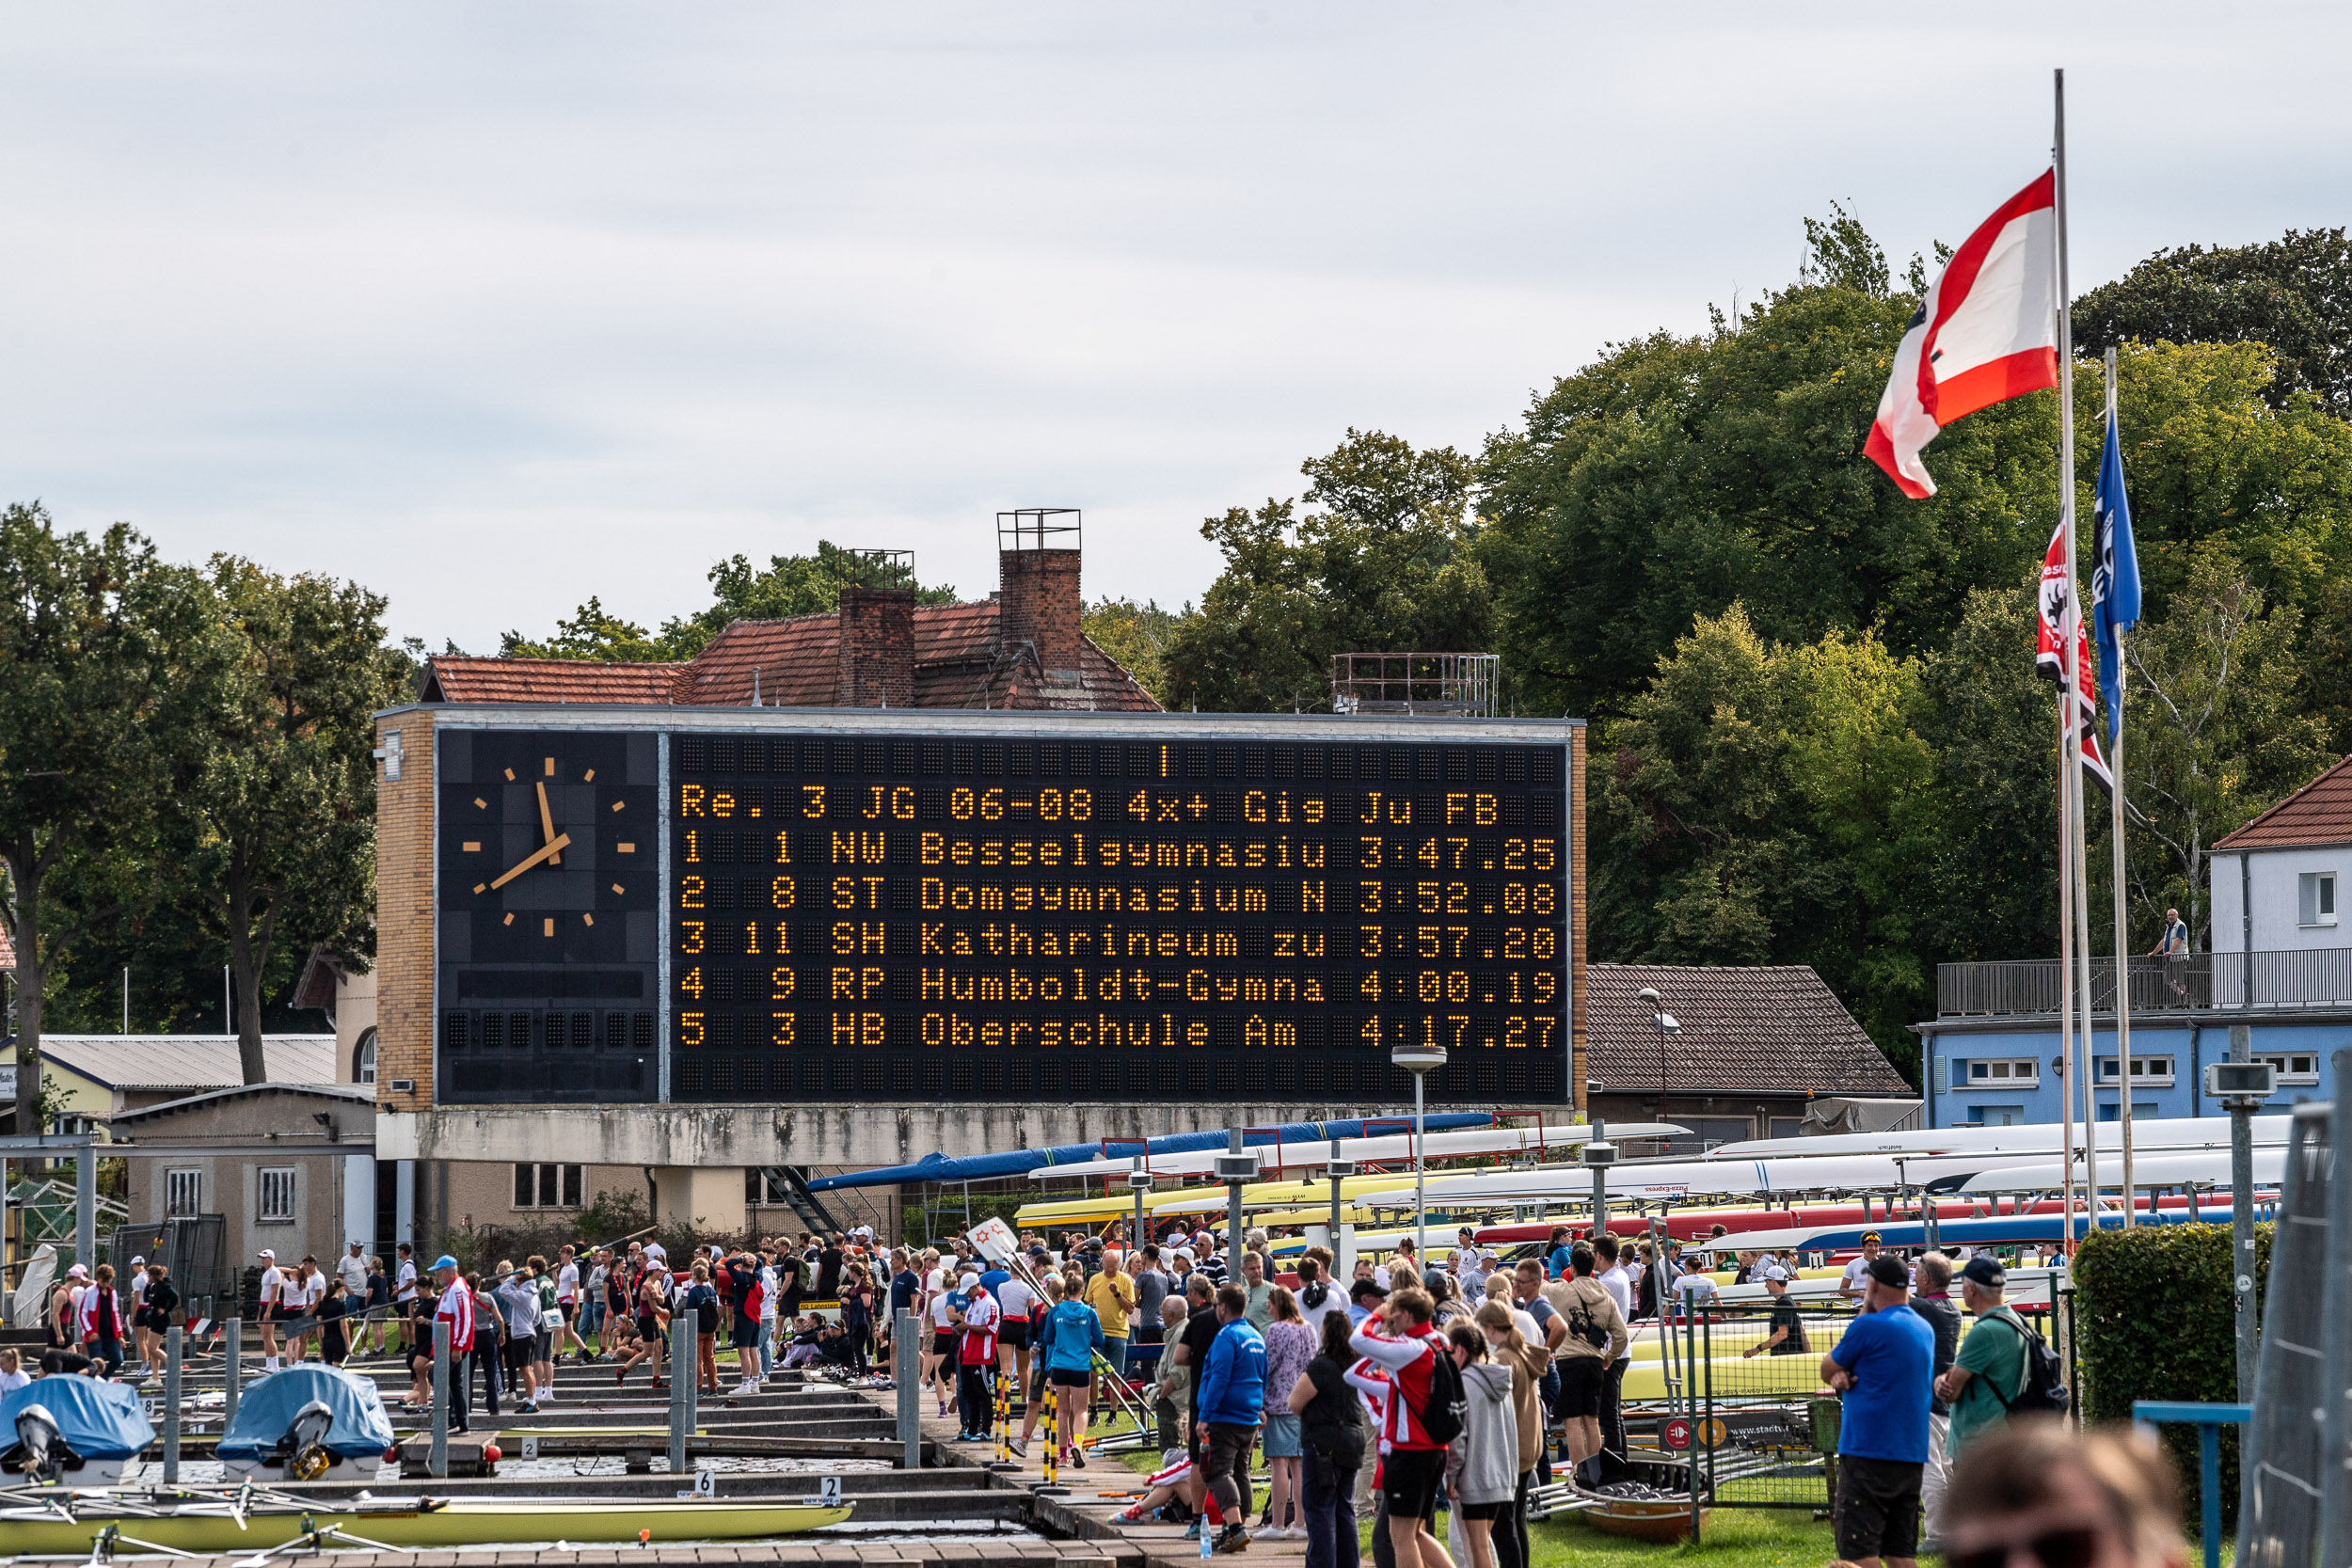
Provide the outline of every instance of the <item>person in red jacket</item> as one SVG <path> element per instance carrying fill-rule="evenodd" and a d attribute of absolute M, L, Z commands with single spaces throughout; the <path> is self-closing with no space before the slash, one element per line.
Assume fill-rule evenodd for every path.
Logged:
<path fill-rule="evenodd" d="M 1448 1354 L 1445 1340 L 1431 1330 L 1434 1304 L 1424 1291 L 1411 1287 L 1391 1295 L 1378 1318 L 1367 1321 L 1350 1339 L 1352 1349 L 1388 1372 L 1394 1389 L 1382 1410 L 1378 1437 L 1381 1464 L 1380 1489 L 1397 1568 L 1454 1568 L 1453 1560 L 1431 1528 L 1443 1478 L 1446 1445 L 1430 1437 L 1424 1422 L 1431 1397 L 1435 1355 Z"/>

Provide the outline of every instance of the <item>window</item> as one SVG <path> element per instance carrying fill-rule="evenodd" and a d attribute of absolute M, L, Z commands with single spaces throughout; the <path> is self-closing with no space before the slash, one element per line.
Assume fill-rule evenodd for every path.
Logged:
<path fill-rule="evenodd" d="M 2151 1101 L 2146 1101 L 2135 1100 L 2133 1103 L 2133 1114 L 2136 1118 L 2154 1118 L 2160 1115 L 2157 1102 Z M 2098 1119 L 2104 1122 L 2121 1122 L 2120 1106 L 2114 1102 L 2098 1106 Z"/>
<path fill-rule="evenodd" d="M 166 1216 L 192 1216 L 200 1212 L 201 1192 L 201 1171 L 197 1169 L 171 1169 L 165 1172 Z"/>
<path fill-rule="evenodd" d="M 2298 921 L 2302 927 L 2332 927 L 2337 924 L 2335 874 L 2331 872 L 2306 872 L 2298 876 Z"/>
<path fill-rule="evenodd" d="M 376 1082 L 377 1030 L 371 1028 L 361 1033 L 355 1049 L 353 1082 L 358 1085 L 373 1085 Z"/>
<path fill-rule="evenodd" d="M 1802 1117 L 1769 1117 L 1769 1136 L 1774 1139 L 1790 1138 L 1804 1135 L 1804 1121 Z"/>
<path fill-rule="evenodd" d="M 580 1164 L 514 1164 L 514 1207 L 517 1209 L 580 1208 L 583 1205 L 584 1166 Z"/>
<path fill-rule="evenodd" d="M 1995 1083 L 2038 1083 L 2038 1060 L 2033 1058 L 2020 1059 L 1977 1059 L 1969 1062 L 1969 1080 L 1972 1084 Z M 1994 1125 L 2010 1125 L 2004 1122 Z"/>
<path fill-rule="evenodd" d="M 2131 1065 L 2131 1080 L 2136 1086 L 2169 1086 L 2174 1081 L 2174 1058 L 2168 1054 L 2141 1055 L 2135 1053 Z M 2104 1086 L 2118 1082 L 2119 1060 L 2115 1055 L 2097 1058 L 2098 1082 Z"/>
<path fill-rule="evenodd" d="M 787 1205 L 790 1201 L 787 1183 L 780 1172 L 772 1168 L 747 1168 L 745 1175 L 746 1197 L 748 1202 L 759 1205 Z"/>
<path fill-rule="evenodd" d="M 2019 1106 L 1970 1106 L 1970 1120 L 1977 1125 L 1991 1127 L 2017 1126 L 2023 1124 L 2023 1108 Z"/>
<path fill-rule="evenodd" d="M 293 1223 L 296 1213 L 296 1171 L 293 1168 L 264 1168 L 257 1171 L 257 1222 L 262 1223 Z"/>
<path fill-rule="evenodd" d="M 2273 1064 L 2280 1085 L 2315 1085 L 2318 1081 L 2318 1053 L 2311 1052 L 2293 1052 L 2289 1053 L 2254 1053 L 2254 1060 Z"/>

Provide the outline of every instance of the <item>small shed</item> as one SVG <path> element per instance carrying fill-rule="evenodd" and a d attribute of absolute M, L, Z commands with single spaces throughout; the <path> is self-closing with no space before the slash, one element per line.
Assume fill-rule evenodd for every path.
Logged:
<path fill-rule="evenodd" d="M 373 1095 L 367 1087 L 331 1084 L 264 1083 L 211 1090 L 116 1116 L 110 1123 L 114 1140 L 156 1151 L 128 1158 L 128 1206 L 134 1227 L 182 1215 L 218 1214 L 223 1217 L 224 1250 L 233 1276 L 267 1247 L 285 1264 L 310 1254 L 327 1270 L 356 1238 L 373 1254 L 389 1250 L 380 1235 Z"/>

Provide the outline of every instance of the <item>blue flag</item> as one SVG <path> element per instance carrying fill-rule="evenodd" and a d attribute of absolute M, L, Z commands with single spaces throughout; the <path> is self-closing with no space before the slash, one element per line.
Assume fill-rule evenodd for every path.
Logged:
<path fill-rule="evenodd" d="M 2098 646 L 2099 684 L 2107 713 L 2108 738 L 2111 746 L 2120 733 L 2122 702 L 2120 632 L 2136 625 L 2141 613 L 2141 590 L 2123 476 L 2117 420 L 2109 414 L 2102 466 L 2094 498 L 2094 560 L 2091 581 L 2093 625 Z"/>

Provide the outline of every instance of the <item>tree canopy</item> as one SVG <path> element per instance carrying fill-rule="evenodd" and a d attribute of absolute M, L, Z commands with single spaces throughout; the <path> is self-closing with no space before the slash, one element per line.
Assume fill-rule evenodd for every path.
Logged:
<path fill-rule="evenodd" d="M 1168 698 L 1222 710 L 1319 705 L 1332 651 L 1501 651 L 1508 699 L 1522 710 L 1581 714 L 1593 721 L 1593 957 L 1699 963 L 1806 963 L 1818 968 L 1899 1064 L 1915 1059 L 1905 1025 L 1928 1013 L 1937 962 L 2043 955 L 2056 948 L 2055 693 L 2033 673 L 2033 583 L 2057 512 L 2058 402 L 2046 391 L 1992 406 L 1944 430 L 1926 453 L 1939 494 L 1906 499 L 1862 451 L 1893 355 L 1928 279 L 1924 258 L 1897 273 L 1858 220 L 1837 208 L 1808 223 L 1800 277 L 1694 336 L 1662 332 L 1616 344 L 1543 391 L 1473 459 L 1352 431 L 1337 452 L 1307 463 L 1308 492 L 1207 520 L 1226 569 L 1165 641 Z M 2128 875 L 2138 927 L 2173 903 L 2202 919 L 2206 848 L 2352 743 L 2352 437 L 2340 389 L 2352 327 L 2341 230 L 2234 251 L 2168 250 L 2076 306 L 2082 343 L 2119 346 L 2119 404 L 2147 610 L 2131 650 Z M 2084 559 L 2103 434 L 2104 373 L 2090 357 L 2077 368 L 2074 474 Z"/>
<path fill-rule="evenodd" d="M 713 602 L 694 614 L 668 619 L 656 634 L 610 613 L 594 595 L 545 639 L 532 640 L 511 629 L 501 638 L 501 656 L 642 662 L 688 659 L 735 620 L 771 620 L 835 611 L 843 587 L 915 590 L 922 604 L 956 603 L 953 587 L 922 585 L 910 567 L 886 556 L 849 549 L 820 540 L 814 554 L 772 556 L 766 569 L 757 569 L 740 553 L 717 562 L 707 574 Z"/>
<path fill-rule="evenodd" d="M 2071 316 L 2077 351 L 2092 354 L 2127 341 L 2189 343 L 2262 342 L 2277 356 L 2278 373 L 2265 395 L 2280 407 L 2298 393 L 2309 394 L 2338 418 L 2352 418 L 2352 246 L 2340 228 L 2289 231 L 2279 241 L 2235 247 L 2191 245 L 2158 251 L 2120 279 L 2091 290 L 2075 301 Z"/>

